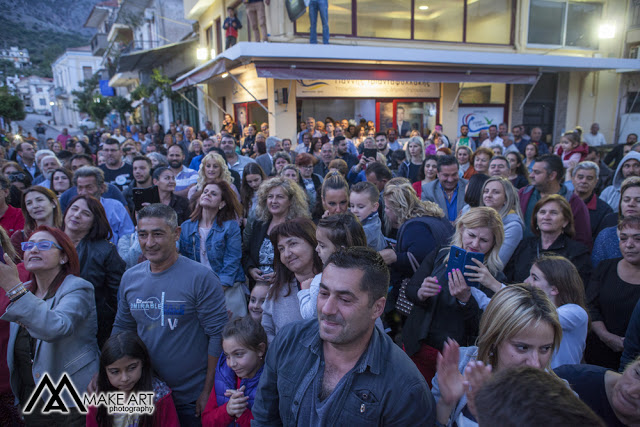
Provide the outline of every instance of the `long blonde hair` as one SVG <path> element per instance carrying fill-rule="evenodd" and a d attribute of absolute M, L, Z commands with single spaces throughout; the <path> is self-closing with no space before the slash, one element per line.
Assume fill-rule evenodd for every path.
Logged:
<path fill-rule="evenodd" d="M 502 342 L 511 338 L 527 327 L 536 326 L 543 322 L 549 323 L 554 332 L 554 340 L 551 355 L 558 348 L 562 339 L 562 329 L 555 306 L 541 289 L 525 284 L 515 284 L 502 289 L 494 295 L 480 320 L 479 333 L 477 341 L 478 351 L 477 360 L 497 368 L 499 364 L 498 355 L 498 348 Z"/>
<path fill-rule="evenodd" d="M 425 152 L 425 145 L 424 140 L 422 137 L 418 136 L 412 136 L 407 142 L 404 149 L 406 157 L 406 161 L 410 163 L 411 163 L 411 157 L 409 147 L 410 144 L 415 143 L 413 144 L 418 144 L 420 147 L 420 154 L 421 156 L 420 161 L 423 162 L 425 158 L 426 153 Z"/>
<path fill-rule="evenodd" d="M 397 177 L 388 181 L 384 189 L 384 200 L 386 206 L 393 210 L 397 217 L 398 227 L 408 220 L 416 217 L 429 216 L 441 218 L 444 217 L 444 212 L 437 204 L 427 201 L 422 201 L 418 198 L 415 190 L 408 179 L 401 177 Z"/>
<path fill-rule="evenodd" d="M 275 177 L 261 183 L 257 193 L 257 200 L 255 214 L 257 219 L 264 222 L 268 222 L 273 218 L 267 207 L 267 198 L 270 191 L 277 187 L 282 187 L 290 203 L 288 214 L 286 215 L 287 220 L 300 217 L 309 218 L 310 214 L 306 194 L 298 183 L 286 178 L 279 177 Z"/>
<path fill-rule="evenodd" d="M 462 235 L 465 229 L 485 227 L 490 229 L 494 237 L 493 245 L 489 253 L 485 254 L 484 263 L 487 267 L 493 276 L 498 272 L 503 270 L 503 264 L 499 256 L 499 252 L 504 240 L 504 228 L 502 220 L 499 214 L 493 208 L 485 207 L 472 208 L 466 213 L 458 218 L 455 223 L 456 229 L 451 241 L 451 246 L 455 246 L 462 247 Z M 448 263 L 448 254 L 444 261 Z"/>
<path fill-rule="evenodd" d="M 523 220 L 524 220 L 521 209 L 518 193 L 512 183 L 506 178 L 499 176 L 492 176 L 484 184 L 481 191 L 480 206 L 484 206 L 483 197 L 484 191 L 489 182 L 498 182 L 502 185 L 505 196 L 505 204 L 497 211 L 503 220 L 512 210 Z"/>
<path fill-rule="evenodd" d="M 207 180 L 205 172 L 206 165 L 208 161 L 212 160 L 219 164 L 221 171 L 221 176 L 217 179 L 223 180 L 233 185 L 234 181 L 230 173 L 227 163 L 224 159 L 220 154 L 214 152 L 210 152 L 202 159 L 199 170 L 198 174 L 197 185 L 197 191 L 202 190 L 207 183 Z"/>

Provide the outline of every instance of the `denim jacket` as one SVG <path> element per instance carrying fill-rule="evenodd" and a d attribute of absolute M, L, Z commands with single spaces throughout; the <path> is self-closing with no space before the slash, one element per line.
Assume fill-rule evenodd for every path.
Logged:
<path fill-rule="evenodd" d="M 358 426 L 365 425 L 406 426 L 419 425 L 432 426 L 435 421 L 435 402 L 423 377 L 405 353 L 384 333 L 374 328 L 368 347 L 345 384 L 345 392 L 334 402 L 328 425 L 341 425 Z M 311 386 L 320 366 L 323 342 L 320 337 L 318 319 L 311 319 L 289 324 L 279 332 L 269 349 L 252 411 L 254 418 L 252 426 L 287 426 L 304 425 L 309 421 L 300 420 L 300 405 L 307 389 Z"/>
<path fill-rule="evenodd" d="M 245 278 L 241 263 L 242 253 L 240 228 L 237 221 L 229 220 L 220 225 L 214 220 L 206 240 L 206 252 L 213 272 L 217 274 L 223 286 L 233 286 L 234 282 L 244 282 Z M 200 263 L 200 244 L 199 221 L 186 220 L 181 226 L 182 230 L 179 242 L 179 250 L 182 255 Z"/>

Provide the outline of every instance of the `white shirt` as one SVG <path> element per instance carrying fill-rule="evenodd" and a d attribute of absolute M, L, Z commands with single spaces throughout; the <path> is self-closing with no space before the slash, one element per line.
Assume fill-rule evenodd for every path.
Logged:
<path fill-rule="evenodd" d="M 492 149 L 493 148 L 497 146 L 502 148 L 503 150 L 504 148 L 503 139 L 498 136 L 496 136 L 496 137 L 493 141 L 489 138 L 485 139 L 480 146 Z"/>
<path fill-rule="evenodd" d="M 606 141 L 602 133 L 598 132 L 595 136 L 590 132 L 586 134 L 582 134 L 585 141 L 590 146 L 597 146 L 606 145 Z"/>

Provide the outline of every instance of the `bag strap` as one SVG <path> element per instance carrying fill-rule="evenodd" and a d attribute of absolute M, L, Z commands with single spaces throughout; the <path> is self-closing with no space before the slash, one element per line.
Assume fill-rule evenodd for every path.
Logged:
<path fill-rule="evenodd" d="M 412 268 L 414 273 L 417 271 L 420 265 L 415 257 L 411 252 L 407 252 L 407 255 Z"/>

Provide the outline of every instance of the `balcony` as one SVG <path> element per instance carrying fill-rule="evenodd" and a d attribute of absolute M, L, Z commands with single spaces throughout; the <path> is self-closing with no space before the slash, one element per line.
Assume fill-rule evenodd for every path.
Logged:
<path fill-rule="evenodd" d="M 55 87 L 54 91 L 54 95 L 56 98 L 60 98 L 64 99 L 68 98 L 68 95 L 65 88 L 61 87 Z"/>
<path fill-rule="evenodd" d="M 107 38 L 107 34 L 102 33 L 98 33 L 93 36 L 90 43 L 93 56 L 102 56 L 106 49 L 108 45 Z"/>

